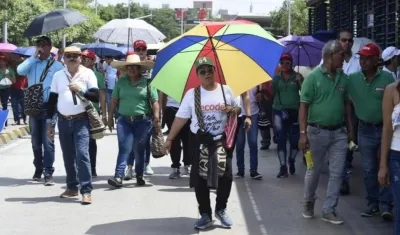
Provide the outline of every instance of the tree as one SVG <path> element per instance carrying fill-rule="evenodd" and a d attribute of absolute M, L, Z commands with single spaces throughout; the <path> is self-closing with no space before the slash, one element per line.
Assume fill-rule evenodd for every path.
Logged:
<path fill-rule="evenodd" d="M 306 1 L 302 0 L 293 0 L 291 4 L 291 33 L 295 35 L 305 35 L 308 30 L 308 12 L 306 4 Z M 288 1 L 285 0 L 280 8 L 269 13 L 271 17 L 272 23 L 272 27 L 276 28 L 283 29 L 287 32 L 288 26 L 288 4 L 287 6 Z"/>
<path fill-rule="evenodd" d="M 150 23 L 159 30 L 166 36 L 166 41 L 170 40 L 180 35 L 180 27 L 176 21 L 175 18 L 175 11 L 171 9 L 153 9 L 152 12 L 152 17 L 148 22 Z"/>

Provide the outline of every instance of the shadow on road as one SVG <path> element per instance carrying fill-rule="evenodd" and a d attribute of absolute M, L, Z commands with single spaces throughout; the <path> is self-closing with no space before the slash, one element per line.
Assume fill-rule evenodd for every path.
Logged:
<path fill-rule="evenodd" d="M 20 202 L 24 204 L 29 204 L 46 203 L 50 202 L 65 203 L 74 203 L 76 204 L 79 200 L 80 199 L 79 197 L 69 198 L 61 198 L 58 196 L 53 196 L 49 197 L 31 197 L 11 198 L 6 198 L 5 201 L 8 202 Z"/>
<path fill-rule="evenodd" d="M 124 234 L 130 234 L 153 235 L 182 235 L 196 234 L 198 233 L 192 228 L 197 219 L 192 218 L 182 217 L 177 217 L 175 218 L 162 218 L 148 219 L 128 220 L 124 221 L 105 224 L 95 225 L 90 228 L 85 234 L 96 235 Z"/>

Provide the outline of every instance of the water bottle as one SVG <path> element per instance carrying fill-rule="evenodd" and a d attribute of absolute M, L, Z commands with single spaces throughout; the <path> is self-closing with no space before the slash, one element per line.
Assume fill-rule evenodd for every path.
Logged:
<path fill-rule="evenodd" d="M 305 154 L 306 163 L 307 167 L 307 170 L 310 170 L 314 168 L 314 164 L 311 151 L 309 150 L 307 150 Z"/>

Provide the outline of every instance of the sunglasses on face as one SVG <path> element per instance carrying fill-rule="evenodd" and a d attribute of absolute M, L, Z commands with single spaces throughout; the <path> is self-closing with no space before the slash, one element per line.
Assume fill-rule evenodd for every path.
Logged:
<path fill-rule="evenodd" d="M 126 68 L 128 70 L 137 70 L 138 68 L 138 66 L 132 65 L 127 65 Z"/>
<path fill-rule="evenodd" d="M 76 59 L 80 56 L 76 54 L 66 54 L 65 56 L 64 54 L 65 58 L 70 59 Z"/>
<path fill-rule="evenodd" d="M 280 61 L 280 64 L 283 65 L 291 65 L 291 62 L 289 61 Z"/>
<path fill-rule="evenodd" d="M 204 68 L 199 70 L 198 73 L 203 76 L 207 74 L 213 74 L 214 72 L 214 68 L 210 67 L 208 68 Z"/>
<path fill-rule="evenodd" d="M 340 41 L 344 43 L 348 42 L 349 43 L 353 43 L 354 42 L 353 38 L 341 38 Z"/>
<path fill-rule="evenodd" d="M 40 42 L 35 45 L 38 47 L 43 47 L 50 46 L 50 44 L 42 42 Z"/>

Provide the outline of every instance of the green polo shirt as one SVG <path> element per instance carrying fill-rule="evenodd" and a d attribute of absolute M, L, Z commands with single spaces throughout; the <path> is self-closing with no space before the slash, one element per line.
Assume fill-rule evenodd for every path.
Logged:
<path fill-rule="evenodd" d="M 293 73 L 288 80 L 284 79 L 281 74 L 275 75 L 273 79 L 271 84 L 271 88 L 274 94 L 273 104 L 272 108 L 278 110 L 287 109 L 293 109 L 298 110 L 300 103 L 300 98 L 299 91 L 301 86 L 296 80 L 296 73 Z M 279 95 L 277 94 L 279 90 Z"/>
<path fill-rule="evenodd" d="M 334 81 L 322 66 L 317 66 L 307 77 L 303 83 L 301 91 L 301 102 L 309 103 L 308 123 L 314 123 L 326 126 L 331 126 L 340 125 L 344 120 L 345 107 L 344 102 L 349 98 L 348 93 L 348 77 L 343 72 L 337 71 Z"/>
<path fill-rule="evenodd" d="M 382 112 L 382 103 L 384 91 L 386 86 L 393 83 L 393 76 L 389 72 L 385 71 L 378 70 L 374 78 L 368 83 L 365 76 L 363 72 L 359 72 L 353 73 L 349 75 L 349 94 L 352 101 L 354 105 L 356 116 L 361 120 L 365 122 L 374 123 L 379 123 L 383 121 Z"/>
<path fill-rule="evenodd" d="M 96 76 L 98 85 L 98 89 L 101 90 L 102 90 L 106 89 L 105 84 L 105 80 L 103 75 L 99 72 L 94 70 L 94 72 Z M 97 111 L 100 111 L 100 107 L 98 101 L 97 103 L 93 102 L 92 102 L 94 107 L 95 107 Z"/>
<path fill-rule="evenodd" d="M 9 75 L 10 77 L 15 79 L 16 78 L 15 73 L 11 68 L 8 68 L 9 72 Z M 4 79 L 5 77 L 5 73 L 2 71 L 0 71 L 0 80 Z M 0 89 L 4 89 L 12 87 L 10 86 L 12 85 L 3 86 L 5 85 L 0 85 Z"/>
<path fill-rule="evenodd" d="M 118 110 L 121 115 L 126 116 L 134 116 L 150 114 L 152 110 L 150 108 L 149 102 L 147 94 L 147 85 L 148 79 L 142 76 L 142 77 L 137 83 L 132 85 L 127 76 L 121 76 L 117 82 L 113 90 L 112 97 L 119 100 L 119 106 Z M 151 98 L 154 102 L 158 100 L 158 93 L 156 89 L 150 86 L 151 94 Z"/>

